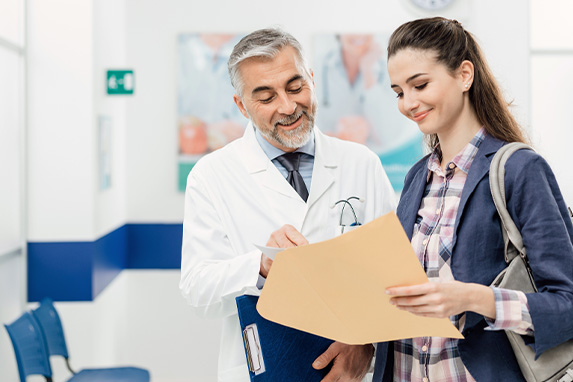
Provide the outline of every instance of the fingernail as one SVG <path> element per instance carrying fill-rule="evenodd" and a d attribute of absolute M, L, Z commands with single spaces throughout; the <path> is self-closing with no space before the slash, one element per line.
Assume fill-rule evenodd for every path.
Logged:
<path fill-rule="evenodd" d="M 311 365 L 315 368 L 317 368 L 321 367 L 321 363 L 320 361 L 316 361 Z"/>

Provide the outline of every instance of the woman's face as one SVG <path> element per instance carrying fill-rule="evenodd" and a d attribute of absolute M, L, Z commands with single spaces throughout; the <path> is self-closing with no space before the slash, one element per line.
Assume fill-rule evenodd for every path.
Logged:
<path fill-rule="evenodd" d="M 464 93 L 467 89 L 464 82 L 464 77 L 461 72 L 453 73 L 444 65 L 435 59 L 435 53 L 431 51 L 405 49 L 399 51 L 388 60 L 388 69 L 392 89 L 396 92 L 398 100 L 398 107 L 401 113 L 418 124 L 421 131 L 425 134 L 446 134 L 459 127 L 464 109 Z"/>

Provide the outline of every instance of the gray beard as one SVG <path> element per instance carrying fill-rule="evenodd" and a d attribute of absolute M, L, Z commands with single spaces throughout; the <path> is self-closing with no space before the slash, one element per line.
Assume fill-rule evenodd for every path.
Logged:
<path fill-rule="evenodd" d="M 293 149 L 297 149 L 305 145 L 312 138 L 313 134 L 314 120 L 305 110 L 300 115 L 304 114 L 307 118 L 298 128 L 290 131 L 284 131 L 280 134 L 276 123 L 272 131 L 257 128 L 263 137 L 268 141 L 277 143 L 284 147 Z M 299 118 L 288 117 L 278 122 L 287 124 L 295 121 Z"/>

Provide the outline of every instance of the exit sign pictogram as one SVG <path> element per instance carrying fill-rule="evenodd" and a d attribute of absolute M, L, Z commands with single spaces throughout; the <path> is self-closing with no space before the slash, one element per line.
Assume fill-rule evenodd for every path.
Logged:
<path fill-rule="evenodd" d="M 112 95 L 128 95 L 134 93 L 134 83 L 135 83 L 133 70 L 107 70 L 107 94 Z"/>

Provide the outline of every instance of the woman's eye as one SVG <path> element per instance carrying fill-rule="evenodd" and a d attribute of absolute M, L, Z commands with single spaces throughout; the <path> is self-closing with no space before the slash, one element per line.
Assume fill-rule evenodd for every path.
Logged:
<path fill-rule="evenodd" d="M 399 94 L 398 92 L 396 98 L 402 98 L 403 96 L 403 92 L 399 92 Z"/>
<path fill-rule="evenodd" d="M 414 87 L 418 90 L 422 90 L 426 87 L 428 83 L 425 83 L 421 85 Z"/>

